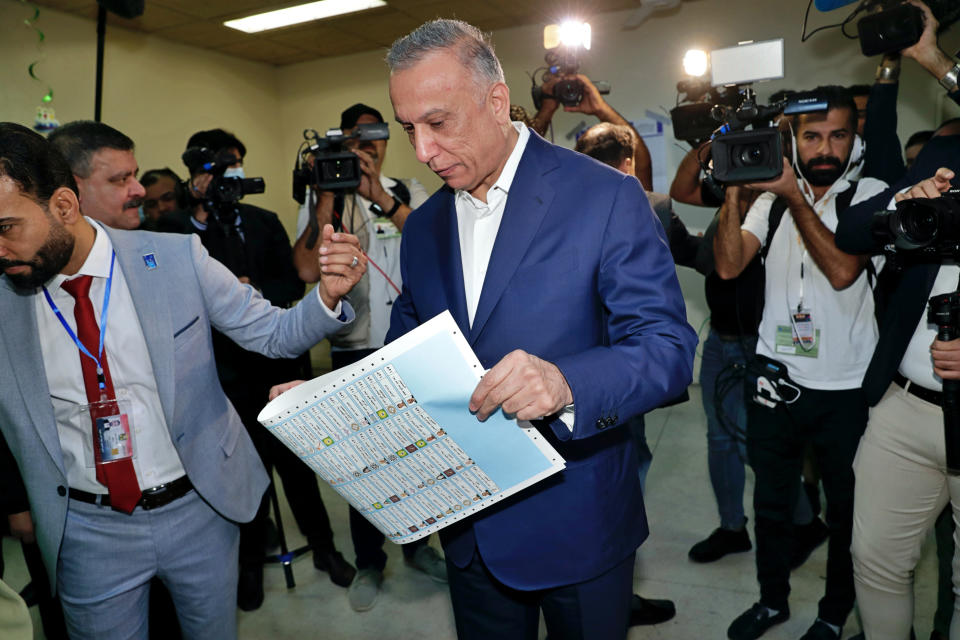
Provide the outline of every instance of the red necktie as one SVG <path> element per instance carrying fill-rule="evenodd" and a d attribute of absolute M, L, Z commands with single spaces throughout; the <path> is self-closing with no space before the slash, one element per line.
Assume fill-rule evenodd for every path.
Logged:
<path fill-rule="evenodd" d="M 106 401 L 102 403 L 96 362 L 78 350 L 87 398 L 91 406 L 92 431 L 97 481 L 106 486 L 109 492 L 111 505 L 116 510 L 131 513 L 142 495 L 131 458 L 125 458 L 105 463 L 101 461 L 100 435 L 97 425 L 98 418 L 120 414 L 105 352 L 99 356 L 105 382 L 104 392 Z M 74 312 L 77 329 L 77 336 L 91 354 L 97 354 L 99 349 L 100 331 L 89 295 L 92 277 L 85 275 L 62 283 L 62 288 L 76 299 Z"/>

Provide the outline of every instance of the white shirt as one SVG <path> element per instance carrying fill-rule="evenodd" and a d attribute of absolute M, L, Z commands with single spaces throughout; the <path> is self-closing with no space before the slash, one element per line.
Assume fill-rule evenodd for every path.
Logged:
<path fill-rule="evenodd" d="M 121 268 L 119 262 L 114 265 L 104 350 L 117 396 L 128 394 L 134 455 L 133 463 L 141 490 L 183 477 L 185 472 L 171 438 L 163 413 L 151 360 L 135 308 Z M 92 493 L 106 493 L 106 488 L 96 481 L 91 416 L 85 408 L 87 401 L 80 360 L 79 350 L 55 315 L 39 289 L 34 295 L 43 362 L 55 415 L 69 486 Z M 75 333 L 74 298 L 62 288 L 63 282 L 81 275 L 93 276 L 89 295 L 99 325 L 106 282 L 109 273 L 113 248 L 108 236 L 96 222 L 87 217 L 97 233 L 93 247 L 76 276 L 55 275 L 45 286 L 67 322 Z"/>
<path fill-rule="evenodd" d="M 862 272 L 854 283 L 840 291 L 835 290 L 806 249 L 788 208 L 772 239 L 766 262 L 765 299 L 756 352 L 787 364 L 789 377 L 804 387 L 823 390 L 841 390 L 859 388 L 876 344 L 878 335 L 874 312 L 874 302 L 866 271 Z M 776 343 L 778 327 L 791 327 L 791 318 L 800 303 L 810 312 L 815 329 L 820 335 L 816 358 L 803 355 L 801 348 Z M 742 228 L 752 233 L 763 243 L 767 238 L 769 213 L 776 196 L 767 191 L 759 197 L 748 212 Z M 823 224 L 833 232 L 837 226 L 836 197 L 851 185 L 842 177 L 816 202 L 811 205 Z M 885 183 L 874 179 L 860 179 L 852 204 L 868 199 L 886 188 Z M 882 258 L 875 258 L 875 265 L 882 264 Z"/>
<path fill-rule="evenodd" d="M 520 135 L 499 177 L 486 194 L 487 202 L 483 202 L 463 190 L 457 190 L 455 200 L 465 293 L 469 320 L 472 327 L 492 251 L 502 218 L 511 185 L 530 135 L 528 128 L 517 122 L 511 122 Z"/>

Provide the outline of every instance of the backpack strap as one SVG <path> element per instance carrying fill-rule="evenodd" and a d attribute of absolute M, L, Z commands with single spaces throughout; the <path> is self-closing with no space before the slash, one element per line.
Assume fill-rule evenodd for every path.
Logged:
<path fill-rule="evenodd" d="M 761 259 L 765 262 L 773 238 L 782 220 L 783 215 L 787 208 L 786 200 L 779 196 L 772 203 L 768 216 L 768 230 L 765 241 L 759 252 Z"/>
<path fill-rule="evenodd" d="M 406 184 L 400 178 L 390 178 L 396 183 L 390 189 L 397 198 L 405 205 L 410 206 L 411 194 Z"/>

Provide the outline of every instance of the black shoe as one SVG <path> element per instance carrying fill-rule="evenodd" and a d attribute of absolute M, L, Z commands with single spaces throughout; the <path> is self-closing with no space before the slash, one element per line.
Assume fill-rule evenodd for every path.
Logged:
<path fill-rule="evenodd" d="M 640 626 L 660 624 L 669 620 L 675 616 L 676 612 L 674 603 L 670 600 L 646 599 L 638 595 L 634 594 L 631 601 L 630 616 L 630 621 L 629 626 Z"/>
<path fill-rule="evenodd" d="M 828 624 L 818 618 L 799 640 L 840 640 L 842 633 L 842 628 L 840 633 L 835 632 Z"/>
<path fill-rule="evenodd" d="M 694 545 L 688 553 L 690 560 L 700 563 L 706 563 L 715 561 L 730 553 L 751 551 L 752 545 L 745 526 L 742 530 L 736 531 L 720 528 L 713 531 L 708 538 Z"/>
<path fill-rule="evenodd" d="M 829 536 L 829 529 L 820 518 L 815 518 L 808 524 L 795 527 L 794 549 L 791 557 L 790 564 L 790 569 L 796 569 L 803 565 L 814 550 L 822 544 Z"/>
<path fill-rule="evenodd" d="M 767 607 L 758 602 L 732 622 L 727 632 L 727 637 L 731 640 L 755 640 L 761 636 L 774 625 L 784 622 L 789 618 L 789 609 L 785 608 L 775 614 L 771 615 Z"/>
<path fill-rule="evenodd" d="M 264 599 L 263 580 L 263 564 L 257 564 L 255 565 L 241 565 L 239 575 L 237 602 L 239 608 L 244 611 L 252 611 L 258 609 L 262 604 Z"/>
<path fill-rule="evenodd" d="M 313 556 L 313 563 L 316 569 L 328 572 L 333 583 L 342 587 L 348 587 L 353 580 L 357 570 L 345 560 L 340 552 L 333 550 L 328 551 L 315 549 Z"/>

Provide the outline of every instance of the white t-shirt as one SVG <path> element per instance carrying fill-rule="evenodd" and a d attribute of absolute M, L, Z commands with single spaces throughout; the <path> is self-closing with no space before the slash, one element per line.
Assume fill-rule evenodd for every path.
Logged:
<path fill-rule="evenodd" d="M 836 291 L 808 252 L 787 208 L 773 237 L 766 261 L 765 300 L 756 352 L 784 363 L 792 380 L 805 387 L 823 390 L 845 390 L 859 387 L 876 345 L 878 333 L 874 313 L 874 300 L 865 269 L 850 287 Z M 764 243 L 768 232 L 768 216 L 776 195 L 767 191 L 758 198 L 747 214 L 742 227 Z M 839 179 L 812 207 L 829 231 L 837 228 L 836 196 L 851 186 L 845 179 Z M 799 313 L 809 313 L 816 339 L 814 345 L 798 345 L 794 339 L 794 326 L 803 327 L 793 316 Z M 867 178 L 859 181 L 851 205 L 867 199 L 887 188 L 883 181 Z M 882 265 L 882 258 L 874 258 L 877 269 Z"/>

